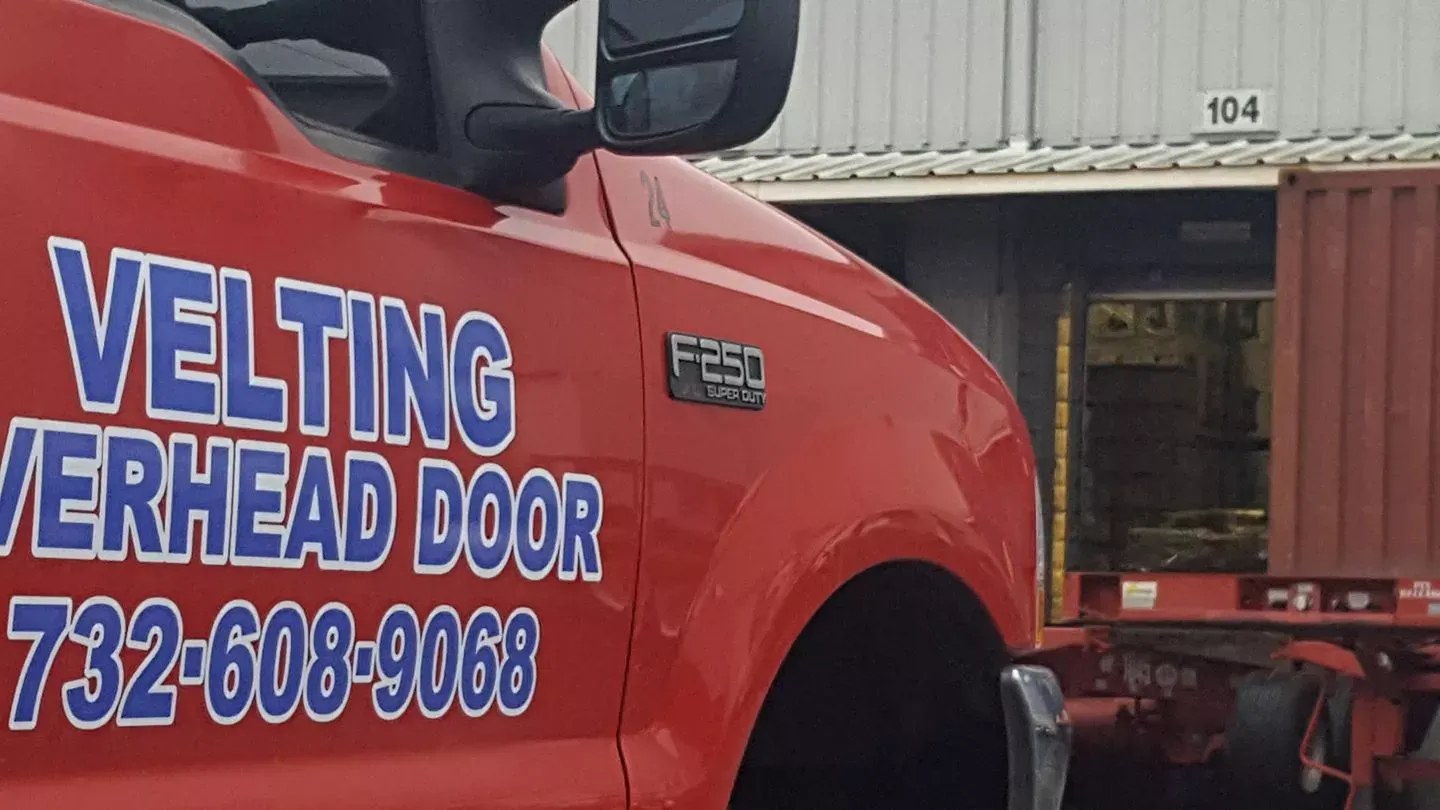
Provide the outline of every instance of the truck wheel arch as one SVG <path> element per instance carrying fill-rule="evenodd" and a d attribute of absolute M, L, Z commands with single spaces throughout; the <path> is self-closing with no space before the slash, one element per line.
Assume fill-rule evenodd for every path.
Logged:
<path fill-rule="evenodd" d="M 900 560 L 871 567 L 848 580 L 820 606 L 795 639 L 766 688 L 736 769 L 731 808 L 771 807 L 779 799 L 789 806 L 826 806 L 838 796 L 864 796 L 871 806 L 926 806 L 935 796 L 967 791 L 977 808 L 989 808 L 1003 799 L 1006 762 L 1004 721 L 999 696 L 999 675 L 1008 659 L 1004 642 L 982 602 L 964 582 L 944 568 L 920 560 Z"/>
<path fill-rule="evenodd" d="M 785 665 L 814 622 L 856 585 L 864 587 L 876 577 L 907 576 L 946 586 L 943 597 L 969 603 L 971 621 L 962 632 L 973 633 L 988 657 L 1005 655 L 1003 625 L 1023 621 L 1020 605 L 1012 603 L 1006 573 L 992 556 L 974 554 L 974 544 L 986 545 L 978 538 L 965 538 L 966 531 L 934 515 L 907 511 L 881 514 L 805 543 L 806 552 L 778 566 L 785 573 L 773 579 L 758 612 L 744 613 L 746 621 L 736 624 L 736 613 L 715 602 L 696 606 L 684 628 L 690 643 L 710 642 L 731 649 L 749 639 L 752 655 L 720 682 L 733 688 L 710 694 L 708 711 L 701 713 L 679 704 L 687 690 L 676 687 L 669 697 L 673 712 L 664 712 L 665 720 L 621 735 L 626 761 L 632 772 L 633 808 L 677 806 L 726 807 L 766 703 Z M 746 553 L 738 549 L 728 556 L 738 565 Z M 757 569 L 757 560 L 751 555 L 745 565 Z M 690 689 L 704 689 L 689 675 Z M 998 679 L 985 685 L 998 688 Z"/>

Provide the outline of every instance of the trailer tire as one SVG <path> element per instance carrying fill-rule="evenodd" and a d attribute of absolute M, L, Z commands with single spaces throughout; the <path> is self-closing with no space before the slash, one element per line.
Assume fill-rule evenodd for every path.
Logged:
<path fill-rule="evenodd" d="M 1224 759 L 1229 791 L 1235 806 L 1272 810 L 1338 810 L 1344 806 L 1348 789 L 1344 782 L 1303 769 L 1299 754 L 1309 720 L 1323 687 L 1316 679 L 1281 673 L 1251 673 L 1237 685 L 1235 707 L 1227 729 L 1227 751 Z M 1336 768 L 1338 748 L 1328 706 L 1323 711 L 1315 738 L 1309 755 Z"/>

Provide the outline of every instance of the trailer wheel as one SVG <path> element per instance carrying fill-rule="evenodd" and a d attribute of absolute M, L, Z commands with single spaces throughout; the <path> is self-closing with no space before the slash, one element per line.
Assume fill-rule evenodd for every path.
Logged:
<path fill-rule="evenodd" d="M 1252 673 L 1237 686 L 1235 708 L 1227 729 L 1227 752 L 1224 759 L 1233 800 L 1241 806 L 1279 810 L 1337 810 L 1344 806 L 1348 788 L 1343 782 L 1302 767 L 1299 754 L 1309 720 L 1321 693 L 1321 684 L 1314 679 L 1284 674 Z M 1333 767 L 1341 767 L 1337 757 L 1341 750 L 1326 707 L 1323 711 L 1308 756 Z"/>

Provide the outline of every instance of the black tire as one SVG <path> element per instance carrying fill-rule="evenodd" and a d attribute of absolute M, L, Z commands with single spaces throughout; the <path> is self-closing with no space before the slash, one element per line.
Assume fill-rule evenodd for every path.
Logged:
<path fill-rule="evenodd" d="M 1314 679 L 1285 674 L 1255 673 L 1245 678 L 1237 687 L 1235 709 L 1227 728 L 1226 785 L 1233 806 L 1270 810 L 1340 810 L 1344 805 L 1349 787 L 1344 782 L 1325 776 L 1317 784 L 1303 785 L 1299 752 L 1311 714 L 1321 694 L 1321 684 Z M 1334 755 L 1340 751 L 1328 706 L 1322 712 L 1311 756 L 1323 751 L 1323 760 L 1332 767 L 1343 767 Z"/>

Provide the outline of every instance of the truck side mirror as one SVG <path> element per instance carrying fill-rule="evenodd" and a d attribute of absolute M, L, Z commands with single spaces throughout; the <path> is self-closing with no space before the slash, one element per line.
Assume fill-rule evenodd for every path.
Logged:
<path fill-rule="evenodd" d="M 788 95 L 797 49 L 801 0 L 601 0 L 596 66 L 596 125 L 601 145 L 614 152 L 628 154 L 694 154 L 735 148 L 762 136 L 781 111 Z"/>
<path fill-rule="evenodd" d="M 549 21 L 576 0 L 425 0 L 432 69 L 442 116 L 442 142 L 456 183 L 493 199 L 558 213 L 566 207 L 564 176 L 581 156 L 598 147 L 633 155 L 685 155 L 724 150 L 750 142 L 763 134 L 779 113 L 787 97 L 797 48 L 800 0 L 601 0 L 595 110 L 571 110 L 546 90 L 541 38 Z"/>

